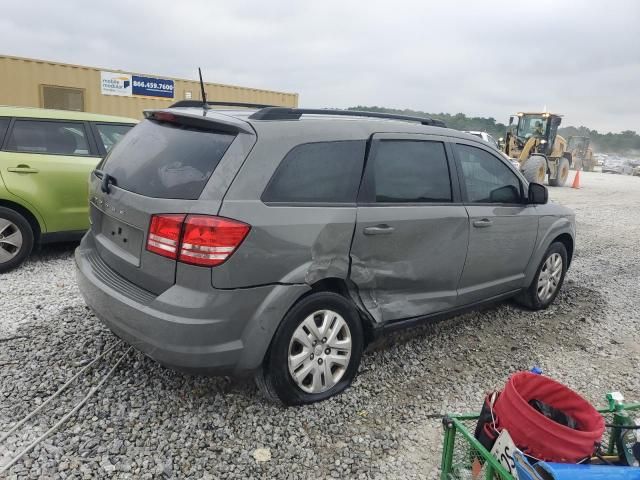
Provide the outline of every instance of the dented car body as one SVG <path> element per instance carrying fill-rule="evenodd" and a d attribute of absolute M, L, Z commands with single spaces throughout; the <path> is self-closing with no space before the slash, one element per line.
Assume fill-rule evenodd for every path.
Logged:
<path fill-rule="evenodd" d="M 534 205 L 527 202 L 527 181 L 496 150 L 475 137 L 445 128 L 401 120 L 321 115 L 262 119 L 253 109 L 207 110 L 178 107 L 152 113 L 106 158 L 90 178 L 91 228 L 76 251 L 78 283 L 88 305 L 114 333 L 161 363 L 186 372 L 219 373 L 253 370 L 260 367 L 283 318 L 301 298 L 318 291 L 338 292 L 355 305 L 369 338 L 389 327 L 401 326 L 518 294 L 531 283 L 546 250 L 561 237 L 572 254 L 575 231 L 572 211 L 555 204 Z M 229 232 L 229 243 L 206 243 L 205 216 L 221 222 L 210 231 Z M 424 169 L 426 182 L 416 179 Z"/>

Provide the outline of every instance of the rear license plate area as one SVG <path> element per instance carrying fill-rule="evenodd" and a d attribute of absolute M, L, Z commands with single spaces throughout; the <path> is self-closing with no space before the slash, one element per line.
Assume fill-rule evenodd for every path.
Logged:
<path fill-rule="evenodd" d="M 101 241 L 107 244 L 109 249 L 117 249 L 119 255 L 129 262 L 139 266 L 139 259 L 141 252 L 144 233 L 139 229 L 107 215 L 103 213 L 100 231 Z"/>

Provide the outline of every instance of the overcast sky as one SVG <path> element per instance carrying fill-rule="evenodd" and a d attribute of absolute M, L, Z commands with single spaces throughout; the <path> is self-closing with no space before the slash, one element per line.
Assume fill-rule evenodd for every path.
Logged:
<path fill-rule="evenodd" d="M 0 53 L 168 76 L 194 78 L 199 64 L 207 81 L 300 93 L 300 106 L 329 107 L 371 105 L 493 117 L 506 124 L 509 114 L 519 111 L 548 109 L 565 115 L 563 125 L 584 125 L 603 131 L 640 130 L 640 2 L 635 0 L 581 1 L 520 0 L 498 1 L 348 1 L 267 1 L 113 0 L 98 2 L 91 0 L 39 1 L 3 2 L 0 24 L 3 40 Z"/>

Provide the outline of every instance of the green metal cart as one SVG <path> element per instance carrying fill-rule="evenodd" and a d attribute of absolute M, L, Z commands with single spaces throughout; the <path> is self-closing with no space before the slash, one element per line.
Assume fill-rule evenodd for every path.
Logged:
<path fill-rule="evenodd" d="M 486 449 L 479 442 L 474 436 L 474 432 L 479 416 L 475 415 L 448 415 L 443 418 L 444 437 L 441 466 L 441 480 L 478 480 L 482 479 L 515 480 L 514 476 Z M 607 425 L 616 424 L 618 416 L 614 415 L 618 412 L 640 411 L 640 403 L 630 404 L 624 404 L 611 398 L 611 394 L 608 394 L 609 408 L 598 410 L 603 416 Z M 604 435 L 602 450 L 607 455 L 617 455 L 615 438 L 617 428 L 608 428 L 608 434 Z"/>

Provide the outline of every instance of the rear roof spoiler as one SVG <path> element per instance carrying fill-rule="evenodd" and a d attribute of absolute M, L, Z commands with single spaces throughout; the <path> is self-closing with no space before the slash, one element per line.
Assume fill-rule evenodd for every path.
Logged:
<path fill-rule="evenodd" d="M 187 111 L 149 110 L 144 110 L 144 117 L 155 121 L 179 124 L 200 129 L 236 135 L 241 132 L 252 134 L 256 134 L 249 123 L 241 119 L 231 116 L 216 112 L 215 110 L 207 110 L 202 113 L 194 114 Z"/>

